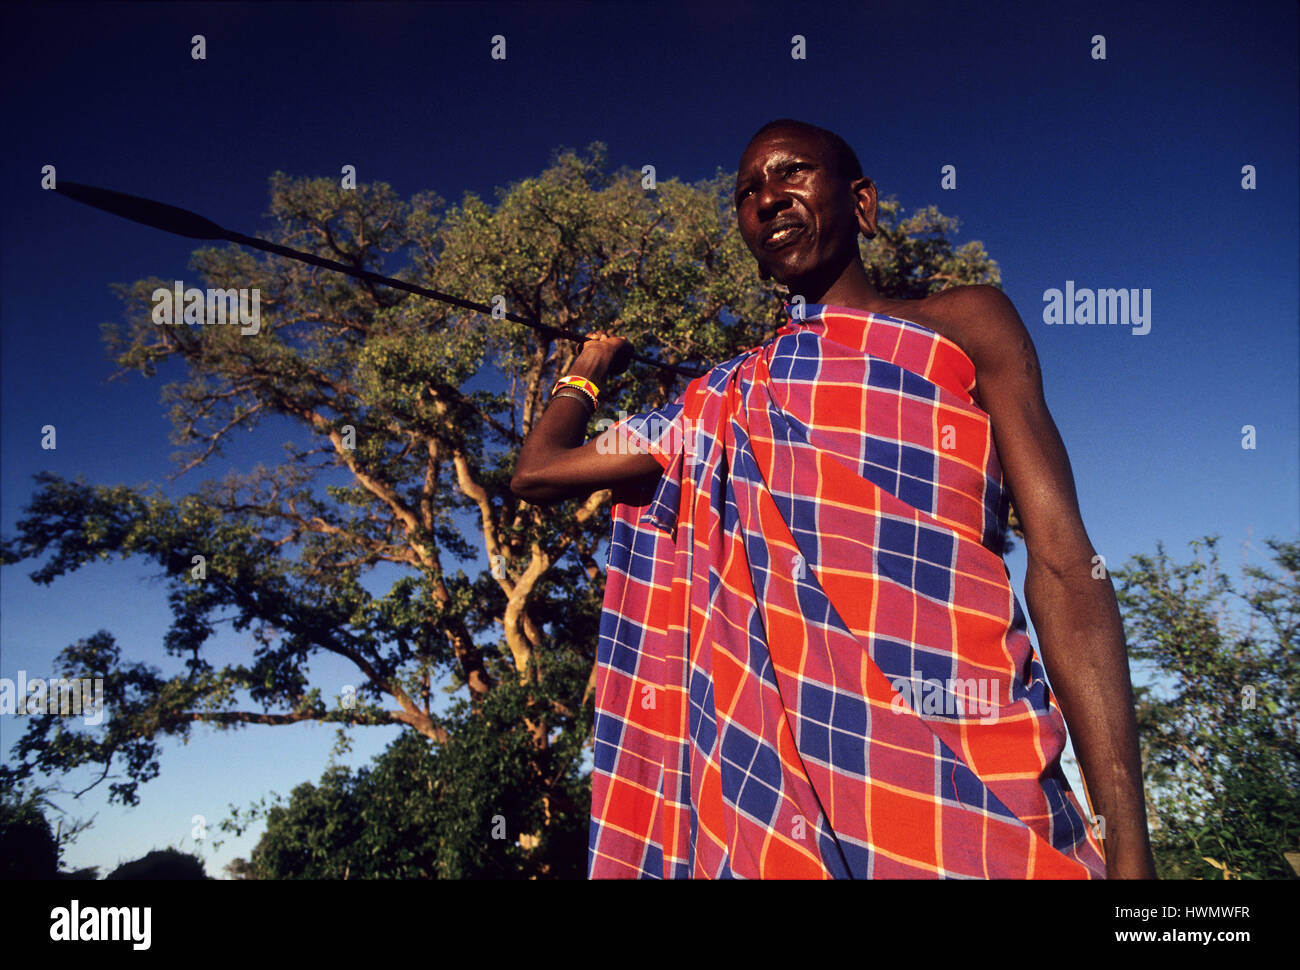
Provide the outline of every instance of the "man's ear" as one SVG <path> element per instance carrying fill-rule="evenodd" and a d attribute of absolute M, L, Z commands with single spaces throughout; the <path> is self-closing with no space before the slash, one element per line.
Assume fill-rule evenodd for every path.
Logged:
<path fill-rule="evenodd" d="M 856 213 L 860 233 L 868 239 L 872 239 L 878 234 L 877 219 L 877 191 L 871 179 L 866 177 L 853 181 L 851 188 L 856 199 Z"/>

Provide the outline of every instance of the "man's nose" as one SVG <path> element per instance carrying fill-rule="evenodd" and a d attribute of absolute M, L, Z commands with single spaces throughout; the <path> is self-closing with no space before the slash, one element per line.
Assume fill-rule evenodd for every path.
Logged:
<path fill-rule="evenodd" d="M 757 208 L 760 218 L 765 220 L 770 218 L 783 209 L 790 205 L 790 200 L 779 187 L 769 182 L 765 182 L 757 191 Z"/>

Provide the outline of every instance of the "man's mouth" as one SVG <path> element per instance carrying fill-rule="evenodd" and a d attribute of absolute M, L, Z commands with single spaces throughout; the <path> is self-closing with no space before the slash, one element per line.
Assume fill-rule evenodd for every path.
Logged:
<path fill-rule="evenodd" d="M 774 250 L 782 248 L 790 243 L 803 232 L 803 226 L 799 223 L 788 222 L 779 225 L 774 229 L 768 231 L 763 242 L 763 249 Z"/>

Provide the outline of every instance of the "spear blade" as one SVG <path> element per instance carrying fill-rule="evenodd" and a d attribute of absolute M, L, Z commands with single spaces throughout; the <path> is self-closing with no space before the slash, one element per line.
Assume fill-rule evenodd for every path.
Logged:
<path fill-rule="evenodd" d="M 202 240 L 226 240 L 229 234 L 226 230 L 209 220 L 192 212 L 173 206 L 129 194 L 58 179 L 55 190 L 79 202 L 144 225 L 190 238 Z"/>

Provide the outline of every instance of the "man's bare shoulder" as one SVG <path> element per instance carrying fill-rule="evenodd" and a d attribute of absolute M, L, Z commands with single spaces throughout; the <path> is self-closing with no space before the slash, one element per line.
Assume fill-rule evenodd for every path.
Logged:
<path fill-rule="evenodd" d="M 1009 367 L 1037 370 L 1037 357 L 1028 331 L 1010 299 L 998 287 L 982 284 L 953 287 L 912 303 L 919 314 L 915 321 L 932 328 L 958 345 L 976 365 L 977 375 L 984 376 L 1005 372 Z"/>

